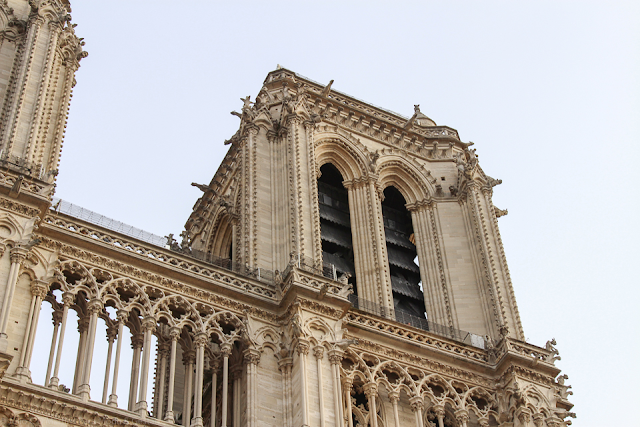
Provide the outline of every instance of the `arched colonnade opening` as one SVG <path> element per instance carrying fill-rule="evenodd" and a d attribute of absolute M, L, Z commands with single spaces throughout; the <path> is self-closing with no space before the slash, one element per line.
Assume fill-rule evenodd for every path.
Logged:
<path fill-rule="evenodd" d="M 23 371 L 30 371 L 31 383 L 76 395 L 85 399 L 186 426 L 240 426 L 240 418 L 246 406 L 248 344 L 243 321 L 230 312 L 214 312 L 211 307 L 191 303 L 176 295 L 168 296 L 150 286 L 143 289 L 127 279 L 115 279 L 92 272 L 93 283 L 70 266 L 62 268 L 63 279 L 52 282 L 35 317 L 40 319 L 30 351 L 34 354 L 33 363 L 26 362 Z"/>

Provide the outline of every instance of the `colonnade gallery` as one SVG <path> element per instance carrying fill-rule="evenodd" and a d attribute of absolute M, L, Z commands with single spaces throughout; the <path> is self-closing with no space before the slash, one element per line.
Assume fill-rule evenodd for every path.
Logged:
<path fill-rule="evenodd" d="M 1 0 L 0 5 L 0 213 L 0 426 L 129 425 L 150 426 L 267 427 L 387 427 L 568 426 L 572 417 L 568 379 L 554 364 L 559 358 L 554 339 L 542 347 L 526 343 L 497 221 L 508 212 L 493 205 L 493 189 L 502 182 L 484 173 L 474 147 L 449 126 L 438 125 L 415 105 L 409 118 L 381 109 L 283 68 L 269 72 L 259 93 L 242 99 L 239 130 L 225 142 L 228 151 L 209 184 L 192 184 L 202 191 L 179 238 L 156 236 L 122 224 L 55 197 L 55 184 L 76 71 L 86 56 L 65 0 Z"/>

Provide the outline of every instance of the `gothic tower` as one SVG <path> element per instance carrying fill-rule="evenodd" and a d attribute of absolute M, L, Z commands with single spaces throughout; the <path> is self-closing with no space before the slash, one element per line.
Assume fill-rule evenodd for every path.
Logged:
<path fill-rule="evenodd" d="M 111 425 L 208 427 L 432 427 L 563 427 L 570 424 L 569 386 L 554 363 L 559 358 L 554 339 L 541 348 L 525 341 L 498 227 L 498 218 L 507 213 L 492 204 L 493 188 L 502 181 L 491 178 L 481 169 L 475 149 L 461 140 L 456 130 L 436 124 L 416 107 L 410 119 L 373 106 L 282 68 L 270 72 L 254 101 L 245 96 L 238 131 L 226 142 L 229 150 L 209 185 L 193 184 L 203 191 L 186 223 L 182 242 L 141 232 L 122 231 L 97 214 L 87 215 L 69 203 L 52 199 L 74 76 L 81 59 L 87 55 L 70 19 L 70 5 L 64 0 L 0 0 L 0 296 L 0 425 L 31 427 L 96 426 Z"/>

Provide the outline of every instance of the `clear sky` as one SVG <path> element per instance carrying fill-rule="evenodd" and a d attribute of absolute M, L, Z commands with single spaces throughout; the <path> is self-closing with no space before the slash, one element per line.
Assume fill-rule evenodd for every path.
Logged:
<path fill-rule="evenodd" d="M 267 73 L 279 64 L 321 83 L 335 78 L 334 89 L 410 117 L 414 103 L 439 124 L 455 127 L 464 141 L 474 141 L 484 172 L 505 182 L 495 189 L 494 204 L 510 213 L 499 221 L 525 332 L 529 342 L 541 346 L 555 336 L 562 359 L 559 363 L 574 389 L 575 426 L 640 425 L 633 409 L 638 401 L 640 330 L 638 275 L 638 166 L 640 135 L 640 3 L 629 1 L 572 1 L 325 2 L 72 0 L 74 22 L 89 54 L 78 70 L 56 196 L 158 235 L 179 234 L 200 192 L 189 183 L 209 183 L 227 148 L 222 143 L 237 130 L 238 120 L 228 112 L 242 108 L 240 97 L 257 94 Z"/>

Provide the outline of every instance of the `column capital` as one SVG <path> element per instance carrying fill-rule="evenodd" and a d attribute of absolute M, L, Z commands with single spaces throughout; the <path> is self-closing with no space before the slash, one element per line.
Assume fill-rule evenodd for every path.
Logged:
<path fill-rule="evenodd" d="M 536 427 L 542 427 L 544 424 L 544 417 L 542 413 L 535 413 L 537 414 L 533 415 L 533 421 Z"/>
<path fill-rule="evenodd" d="M 195 352 L 192 350 L 188 350 L 183 352 L 182 356 L 183 364 L 186 365 L 190 364 L 195 362 Z"/>
<path fill-rule="evenodd" d="M 62 321 L 63 314 L 62 310 L 58 309 L 53 311 L 52 316 L 53 325 L 56 326 L 56 325 L 60 325 Z"/>
<path fill-rule="evenodd" d="M 377 396 L 378 388 L 376 383 L 372 382 L 365 384 L 363 388 L 364 390 L 365 395 L 369 398 L 375 397 Z"/>
<path fill-rule="evenodd" d="M 256 365 L 259 363 L 261 355 L 260 351 L 255 349 L 248 349 L 243 352 L 243 363 L 246 364 Z"/>
<path fill-rule="evenodd" d="M 444 418 L 445 416 L 445 410 L 444 406 L 437 404 L 439 405 L 434 405 L 432 408 L 433 411 L 438 418 Z"/>
<path fill-rule="evenodd" d="M 467 410 L 461 409 L 460 409 L 455 412 L 455 417 L 459 424 L 467 424 L 470 418 Z"/>
<path fill-rule="evenodd" d="M 330 363 L 336 365 L 340 365 L 344 357 L 344 351 L 343 351 L 339 349 L 330 349 L 328 353 Z"/>
<path fill-rule="evenodd" d="M 29 250 L 22 247 L 23 246 L 15 245 L 17 246 L 12 246 L 10 249 L 10 259 L 12 264 L 16 263 L 21 265 L 24 261 L 29 251 Z"/>
<path fill-rule="evenodd" d="M 103 310 L 104 306 L 103 302 L 97 298 L 93 298 L 87 305 L 87 309 L 88 313 L 93 314 L 99 313 Z"/>
<path fill-rule="evenodd" d="M 62 294 L 63 305 L 68 307 L 72 305 L 74 303 L 75 299 L 75 295 L 72 293 L 67 291 Z"/>
<path fill-rule="evenodd" d="M 278 367 L 280 371 L 282 371 L 288 368 L 291 368 L 293 364 L 293 359 L 290 357 L 286 357 L 278 360 Z"/>
<path fill-rule="evenodd" d="M 391 403 L 396 405 L 399 400 L 400 396 L 400 392 L 397 390 L 393 390 L 388 393 L 388 397 Z"/>
<path fill-rule="evenodd" d="M 418 396 L 413 396 L 409 401 L 413 412 L 417 412 L 418 410 L 422 411 L 424 408 L 424 401 L 422 397 Z"/>
<path fill-rule="evenodd" d="M 142 328 L 143 332 L 145 332 L 149 331 L 153 333 L 156 329 L 157 325 L 157 321 L 154 317 L 148 316 L 143 319 L 142 324 Z"/>
<path fill-rule="evenodd" d="M 531 421 L 531 412 L 528 408 L 524 407 L 521 407 L 517 409 L 515 414 L 516 416 L 520 421 L 522 423 L 526 425 L 527 424 Z"/>
<path fill-rule="evenodd" d="M 316 359 L 322 359 L 324 355 L 325 348 L 323 346 L 319 345 L 318 345 L 313 348 L 313 352 Z"/>
<path fill-rule="evenodd" d="M 133 333 L 131 337 L 131 343 L 132 349 L 139 349 L 143 347 L 144 342 L 144 338 L 143 334 L 139 333 Z"/>
<path fill-rule="evenodd" d="M 118 329 L 117 325 L 112 325 L 108 327 L 107 328 L 106 333 L 107 339 L 109 343 L 113 343 L 116 338 L 118 333 Z"/>
<path fill-rule="evenodd" d="M 207 333 L 203 332 L 198 332 L 200 333 L 197 333 L 193 341 L 196 348 L 200 348 L 205 347 L 205 346 L 209 340 L 209 337 Z"/>
<path fill-rule="evenodd" d="M 296 345 L 296 350 L 299 356 L 304 354 L 305 355 L 309 354 L 310 345 L 308 341 L 300 339 Z"/>
<path fill-rule="evenodd" d="M 169 333 L 169 334 L 171 341 L 177 341 L 179 338 L 181 334 L 181 329 L 177 327 L 171 327 Z"/>
<path fill-rule="evenodd" d="M 413 203 L 407 204 L 406 207 L 409 212 L 418 212 L 424 210 L 430 210 L 436 208 L 436 202 L 429 197 L 422 200 L 417 201 Z"/>
<path fill-rule="evenodd" d="M 49 290 L 49 286 L 50 286 L 48 282 L 39 279 L 35 279 L 37 280 L 32 281 L 30 288 L 32 296 L 39 296 L 40 298 L 44 298 L 47 294 Z"/>
<path fill-rule="evenodd" d="M 129 312 L 126 310 L 122 309 L 118 309 L 116 315 L 118 322 L 118 323 L 125 324 L 129 317 Z"/>
<path fill-rule="evenodd" d="M 343 377 L 341 380 L 341 381 L 343 385 L 347 390 L 351 390 L 352 388 L 353 383 L 353 379 L 349 377 Z"/>
<path fill-rule="evenodd" d="M 232 352 L 232 348 L 233 348 L 231 343 L 222 343 L 220 346 L 220 350 L 223 357 L 228 357 L 230 356 Z"/>

